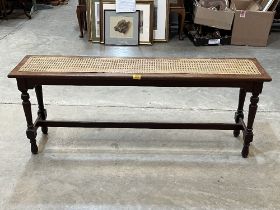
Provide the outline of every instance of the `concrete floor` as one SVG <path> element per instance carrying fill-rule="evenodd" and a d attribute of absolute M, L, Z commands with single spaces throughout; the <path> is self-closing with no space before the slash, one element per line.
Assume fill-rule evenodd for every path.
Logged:
<path fill-rule="evenodd" d="M 112 47 L 88 43 L 85 38 L 80 40 L 75 12 L 76 2 L 70 1 L 68 5 L 40 11 L 29 21 L 23 15 L 13 19 L 0 21 L 0 117 L 1 121 L 0 132 L 0 209 L 183 209 L 280 209 L 280 117 L 280 75 L 279 71 L 280 43 L 280 33 L 271 33 L 268 47 L 264 48 L 236 46 L 194 47 L 189 40 L 179 41 L 174 37 L 168 44 L 159 43 L 152 46 L 130 47 Z M 20 99 L 15 80 L 7 78 L 8 72 L 27 54 L 90 55 L 113 56 L 180 56 L 203 57 L 256 57 L 271 75 L 274 82 L 265 84 L 263 93 L 260 98 L 259 109 L 255 123 L 255 137 L 248 160 L 241 158 L 240 153 L 242 146 L 242 138 L 234 138 L 231 131 L 163 130 L 106 129 L 83 129 L 53 128 L 49 129 L 49 136 L 44 136 L 38 131 L 39 155 L 31 155 L 29 143 L 25 136 L 25 122 Z M 110 87 L 45 87 L 45 101 L 47 105 L 49 119 L 120 120 L 155 120 L 179 122 L 193 121 L 232 122 L 239 91 L 235 89 L 170 88 Z M 31 101 L 35 102 L 34 93 L 31 93 Z"/>

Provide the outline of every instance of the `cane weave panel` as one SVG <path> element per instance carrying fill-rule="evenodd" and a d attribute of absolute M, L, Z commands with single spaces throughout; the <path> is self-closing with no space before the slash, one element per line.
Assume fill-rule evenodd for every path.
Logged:
<path fill-rule="evenodd" d="M 58 73 L 75 72 L 80 73 L 84 72 L 115 73 L 139 73 L 143 74 L 150 73 L 167 73 L 174 74 L 172 73 L 191 74 L 225 74 L 248 75 L 257 75 L 261 74 L 252 60 L 248 59 L 207 59 L 169 58 L 156 58 L 152 59 L 142 58 L 114 58 L 78 57 L 32 56 L 25 63 L 18 71 L 31 72 L 53 72 Z"/>

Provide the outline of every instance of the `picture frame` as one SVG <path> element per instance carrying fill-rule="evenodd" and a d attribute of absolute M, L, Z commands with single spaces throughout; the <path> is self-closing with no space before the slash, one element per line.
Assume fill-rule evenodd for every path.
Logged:
<path fill-rule="evenodd" d="M 98 0 L 87 0 L 87 15 L 88 33 L 88 37 L 89 41 L 96 43 L 100 43 L 100 1 Z"/>
<path fill-rule="evenodd" d="M 152 45 L 153 43 L 153 17 L 154 5 L 153 0 L 138 0 L 136 3 L 136 10 L 139 10 L 139 17 L 140 15 L 139 22 L 139 44 L 146 45 Z M 100 9 L 100 43 L 104 43 L 104 10 L 115 10 L 116 6 L 115 1 L 107 0 L 101 0 Z"/>
<path fill-rule="evenodd" d="M 154 37 L 154 41 L 161 42 L 167 42 L 169 38 L 169 0 L 154 0 Z"/>
<path fill-rule="evenodd" d="M 88 37 L 88 41 L 92 41 L 92 37 L 91 22 L 91 11 L 92 13 L 91 9 L 92 1 L 90 0 L 86 0 L 86 9 L 87 27 Z"/>
<path fill-rule="evenodd" d="M 118 13 L 117 14 L 115 10 L 104 10 L 104 41 L 105 45 L 112 45 L 131 46 L 135 46 L 139 45 L 139 11 L 126 13 Z"/>

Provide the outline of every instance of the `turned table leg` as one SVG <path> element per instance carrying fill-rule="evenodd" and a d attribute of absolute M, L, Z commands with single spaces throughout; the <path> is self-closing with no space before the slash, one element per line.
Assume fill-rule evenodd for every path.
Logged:
<path fill-rule="evenodd" d="M 26 89 L 25 91 L 20 91 L 22 92 L 21 97 L 21 98 L 23 101 L 22 103 L 26 119 L 27 124 L 27 128 L 26 133 L 27 137 L 30 141 L 31 145 L 31 151 L 33 154 L 37 154 L 38 152 L 38 148 L 36 143 L 36 139 L 37 133 L 35 128 L 34 127 L 32 117 L 31 102 L 30 104 L 29 98 L 30 98 L 28 93 Z"/>
<path fill-rule="evenodd" d="M 250 144 L 253 140 L 253 125 L 255 117 L 257 110 L 258 105 L 257 104 L 259 101 L 259 93 L 254 93 L 254 91 L 250 99 L 249 111 L 248 116 L 247 127 L 244 131 L 244 135 L 243 137 L 244 141 L 244 145 L 241 153 L 243 158 L 245 158 L 248 156 L 249 152 L 249 148 Z"/>
<path fill-rule="evenodd" d="M 80 38 L 83 38 L 84 37 L 83 30 L 83 23 L 84 25 L 83 21 L 83 17 L 82 14 L 81 7 L 82 6 L 78 5 L 76 11 L 78 21 L 80 32 Z"/>
<path fill-rule="evenodd" d="M 39 116 L 42 120 L 46 120 L 47 116 L 47 112 L 45 108 L 44 107 L 43 96 L 42 87 L 41 85 L 37 85 L 36 87 L 35 85 L 35 90 L 37 98 L 38 104 L 38 118 Z M 48 132 L 48 127 L 42 127 L 41 129 L 44 134 L 47 134 Z"/>
<path fill-rule="evenodd" d="M 84 26 L 84 30 L 87 31 L 87 16 L 86 12 L 83 12 L 83 18 L 84 22 L 83 20 Z"/>
<path fill-rule="evenodd" d="M 244 115 L 243 110 L 246 94 L 246 93 L 245 89 L 241 88 L 240 87 L 239 97 L 238 108 L 236 112 L 235 113 L 235 122 L 238 123 L 239 123 L 239 118 L 244 119 Z M 239 136 L 240 132 L 240 130 L 234 130 L 233 133 L 234 136 L 237 137 Z"/>
<path fill-rule="evenodd" d="M 27 10 L 27 8 L 26 3 L 27 5 L 27 0 L 20 0 L 17 2 L 19 2 L 23 9 L 24 10 L 24 14 L 30 19 L 31 19 L 31 15 Z"/>
<path fill-rule="evenodd" d="M 184 28 L 185 14 L 185 9 L 182 9 L 179 14 L 178 17 L 179 15 L 179 40 L 184 40 L 183 35 Z"/>

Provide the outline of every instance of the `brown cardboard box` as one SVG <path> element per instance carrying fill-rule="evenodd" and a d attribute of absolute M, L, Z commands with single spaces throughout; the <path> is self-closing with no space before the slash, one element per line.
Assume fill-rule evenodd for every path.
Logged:
<path fill-rule="evenodd" d="M 236 45 L 264 46 L 268 45 L 267 44 L 269 34 L 273 20 L 275 12 L 267 11 L 268 12 L 257 11 L 253 11 L 245 10 L 252 5 L 252 0 L 233 0 L 232 8 L 235 9 L 235 15 L 233 24 L 231 44 Z"/>
<path fill-rule="evenodd" d="M 194 23 L 198 24 L 212 27 L 227 30 L 231 30 L 231 28 L 234 16 L 234 11 L 233 11 L 230 9 L 226 11 L 217 11 L 206 8 L 203 7 L 198 4 L 197 4 L 194 9 Z"/>

